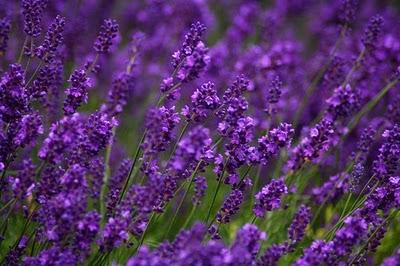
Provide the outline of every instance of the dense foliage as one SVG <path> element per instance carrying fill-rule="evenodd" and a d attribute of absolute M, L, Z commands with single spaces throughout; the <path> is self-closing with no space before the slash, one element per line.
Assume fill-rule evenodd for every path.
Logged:
<path fill-rule="evenodd" d="M 26 0 L 16 1 L 0 0 L 0 265 L 126 265 L 130 266 L 205 265 L 400 265 L 400 86 L 400 10 L 392 1 L 342 0 L 331 1 L 305 0 L 254 1 L 248 0 L 123 0 Z"/>

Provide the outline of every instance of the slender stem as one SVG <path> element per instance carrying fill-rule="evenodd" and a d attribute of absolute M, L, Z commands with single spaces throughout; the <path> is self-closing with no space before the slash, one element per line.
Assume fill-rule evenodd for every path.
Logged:
<path fill-rule="evenodd" d="M 136 249 L 136 251 L 138 251 L 143 243 L 147 232 L 151 222 L 152 222 L 153 219 L 155 215 L 154 211 L 151 215 L 151 216 L 148 223 L 147 224 L 145 229 L 139 241 L 138 245 Z"/>
<path fill-rule="evenodd" d="M 348 125 L 347 124 L 348 132 L 343 136 L 344 140 L 352 131 L 358 124 L 362 117 L 375 107 L 379 102 L 389 91 L 392 88 L 397 84 L 398 80 L 396 79 L 390 82 L 384 87 L 382 89 L 377 95 L 366 104 L 364 106 L 354 117 Z"/>
<path fill-rule="evenodd" d="M 192 219 L 197 208 L 197 206 L 195 203 L 192 207 L 191 211 L 188 217 L 187 217 L 185 222 L 183 226 L 182 225 L 182 229 L 188 228 L 187 227 L 188 225 Z"/>
<path fill-rule="evenodd" d="M 25 87 L 28 87 L 29 85 L 34 79 L 36 75 L 40 69 L 43 64 L 43 62 L 41 61 L 36 68 L 34 72 L 28 81 L 25 85 Z"/>
<path fill-rule="evenodd" d="M 28 40 L 28 36 L 26 36 L 21 50 L 18 58 L 18 63 L 21 63 L 24 52 L 24 50 Z"/>
<path fill-rule="evenodd" d="M 251 221 L 251 224 L 255 224 L 255 223 L 257 219 L 257 217 L 258 216 L 254 215 Z"/>
<path fill-rule="evenodd" d="M 104 219 L 106 211 L 105 204 L 107 191 L 108 189 L 108 183 L 110 176 L 110 157 L 112 149 L 116 128 L 114 127 L 113 126 L 111 140 L 108 146 L 107 147 L 105 157 L 105 170 L 103 178 L 103 182 L 101 191 L 100 196 L 100 205 L 101 217 Z"/>
<path fill-rule="evenodd" d="M 342 86 L 344 86 L 350 81 L 351 77 L 356 70 L 358 69 L 361 64 L 361 62 L 366 54 L 366 51 L 365 46 L 361 51 L 358 57 L 353 65 L 351 69 L 346 76 L 346 77 L 343 83 L 342 82 Z"/>
<path fill-rule="evenodd" d="M 189 125 L 189 121 L 188 123 L 187 121 L 182 129 L 180 134 L 177 140 L 176 141 L 174 146 L 169 157 L 170 158 L 172 157 L 175 152 L 177 147 L 179 143 L 186 131 Z"/>
<path fill-rule="evenodd" d="M 211 204 L 205 221 L 206 221 L 206 224 L 208 224 L 209 219 L 211 215 L 212 210 L 214 206 L 216 198 L 221 186 L 222 182 L 224 178 L 224 174 L 226 169 L 227 163 L 228 165 L 229 157 L 227 161 L 225 164 L 220 177 L 218 181 L 217 187 L 213 196 Z"/>
<path fill-rule="evenodd" d="M 255 195 L 256 193 L 259 182 L 260 177 L 262 169 L 262 165 L 260 164 L 257 170 L 256 178 L 255 179 L 254 183 L 252 187 L 251 196 L 250 208 L 250 213 L 252 213 L 252 207 L 254 204 Z"/>
<path fill-rule="evenodd" d="M 167 237 L 169 234 L 176 219 L 178 214 L 181 209 L 186 198 L 191 187 L 197 172 L 199 169 L 202 162 L 201 160 L 197 165 L 194 171 L 191 176 L 190 181 L 186 190 L 178 206 L 177 210 L 176 210 L 172 219 L 170 223 L 169 224 L 168 228 L 165 233 L 163 238 Z"/>
<path fill-rule="evenodd" d="M 0 214 L 2 212 L 10 205 L 15 201 L 16 201 L 15 197 L 14 199 L 12 199 L 5 204 L 0 210 Z"/>
<path fill-rule="evenodd" d="M 142 144 L 145 138 L 147 131 L 145 131 L 141 139 L 138 144 L 131 167 L 129 171 L 129 173 L 125 181 L 118 203 L 119 204 L 123 198 L 126 191 L 132 175 L 135 165 L 138 160 L 141 148 L 141 144 Z"/>

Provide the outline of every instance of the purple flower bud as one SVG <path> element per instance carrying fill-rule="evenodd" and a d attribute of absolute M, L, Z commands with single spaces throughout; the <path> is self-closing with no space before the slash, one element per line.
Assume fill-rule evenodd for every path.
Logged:
<path fill-rule="evenodd" d="M 19 118 L 29 110 L 29 97 L 25 88 L 24 72 L 20 64 L 12 64 L 9 71 L 4 74 L 1 78 L 0 83 L 0 119 L 7 123 Z"/>
<path fill-rule="evenodd" d="M 178 113 L 175 112 L 175 107 L 167 108 L 163 106 L 162 107 L 150 109 L 146 117 L 145 126 L 147 130 L 145 139 L 142 145 L 143 150 L 145 155 L 149 156 L 165 150 L 173 138 L 174 129 L 180 120 Z"/>
<path fill-rule="evenodd" d="M 94 44 L 94 48 L 97 53 L 102 54 L 109 53 L 110 51 L 111 46 L 113 43 L 113 39 L 115 39 L 117 35 L 119 28 L 118 24 L 117 24 L 116 20 L 110 19 L 105 19 L 102 25 L 101 26 L 99 33 L 96 40 Z"/>
<path fill-rule="evenodd" d="M 64 18 L 58 15 L 55 19 L 53 23 L 50 25 L 43 42 L 40 46 L 36 48 L 36 55 L 45 62 L 48 63 L 54 58 L 58 47 L 63 43 L 63 34 L 65 22 Z"/>
<path fill-rule="evenodd" d="M 292 244 L 302 240 L 301 239 L 304 237 L 306 226 L 310 223 L 311 217 L 311 212 L 310 208 L 304 205 L 301 205 L 298 210 L 288 230 L 288 234 L 289 238 L 290 239 Z"/>
<path fill-rule="evenodd" d="M 233 261 L 239 265 L 251 265 L 253 261 L 254 261 L 261 246 L 260 240 L 261 241 L 266 239 L 266 234 L 258 229 L 256 225 L 250 224 L 245 224 L 237 233 L 235 241 L 232 245 L 230 252 L 234 257 Z"/>
<path fill-rule="evenodd" d="M 113 79 L 111 87 L 108 93 L 108 96 L 106 104 L 102 106 L 102 110 L 108 113 L 113 116 L 120 114 L 123 110 L 124 107 L 127 103 L 128 98 L 128 94 L 132 91 L 133 82 L 133 77 L 128 74 L 120 74 L 117 78 Z"/>
<path fill-rule="evenodd" d="M 25 147 L 23 146 L 28 145 L 33 142 L 34 142 L 39 135 L 43 134 L 43 129 L 42 120 L 40 114 L 36 112 L 32 112 L 27 114 L 23 116 L 19 122 L 19 125 L 16 134 L 14 138 L 14 143 L 16 146 Z"/>
<path fill-rule="evenodd" d="M 376 45 L 376 43 L 380 34 L 382 30 L 382 27 L 384 23 L 384 19 L 379 15 L 374 15 L 369 21 L 364 33 L 364 37 L 362 38 L 362 42 L 366 48 L 367 49 L 373 49 Z"/>
<path fill-rule="evenodd" d="M 200 204 L 202 199 L 204 196 L 207 189 L 207 180 L 205 177 L 201 176 L 198 176 L 194 178 L 194 189 L 195 193 L 193 197 L 193 201 L 194 205 L 198 205 Z"/>
<path fill-rule="evenodd" d="M 270 183 L 263 187 L 261 191 L 260 191 L 255 195 L 256 201 L 255 206 L 254 204 L 253 210 L 254 214 L 258 217 L 264 217 L 265 213 L 271 211 L 275 209 L 280 208 L 281 204 L 281 199 L 284 195 L 288 193 L 288 191 L 283 179 L 273 179 Z"/>
<path fill-rule="evenodd" d="M 218 211 L 216 219 L 219 223 L 221 223 L 225 224 L 230 222 L 232 216 L 236 214 L 239 210 L 242 203 L 244 199 L 244 196 L 242 191 L 238 189 L 233 189 L 228 195 L 224 201 L 224 202 L 220 210 Z"/>
<path fill-rule="evenodd" d="M 11 29 L 11 24 L 8 18 L 3 18 L 1 19 L 0 20 L 0 57 L 4 55 L 6 52 L 8 45 L 9 34 Z"/>
<path fill-rule="evenodd" d="M 191 97 L 191 101 L 192 105 L 190 107 L 186 105 L 185 110 L 187 111 L 183 111 L 184 116 L 189 120 L 193 119 L 199 121 L 207 117 L 207 111 L 211 111 L 216 109 L 219 105 L 220 101 L 219 97 L 217 96 L 217 92 L 213 83 L 209 82 L 205 83 L 193 93 Z"/>
<path fill-rule="evenodd" d="M 47 0 L 23 0 L 22 3 L 22 13 L 24 17 L 24 32 L 29 36 L 33 37 L 37 37 L 40 35 L 42 28 L 41 26 L 42 14 L 47 4 Z"/>
<path fill-rule="evenodd" d="M 81 106 L 82 104 L 87 102 L 88 98 L 88 90 L 91 86 L 91 82 L 87 75 L 85 71 L 81 69 L 74 71 L 71 76 L 69 80 L 72 86 L 65 90 L 66 98 L 64 102 L 64 111 L 66 115 L 70 115 L 76 112 L 77 108 Z"/>
<path fill-rule="evenodd" d="M 356 90 L 353 90 L 349 84 L 344 87 L 340 86 L 336 88 L 332 96 L 326 101 L 328 105 L 328 112 L 331 117 L 333 121 L 346 118 L 356 111 L 360 108 L 360 101 L 359 97 L 360 93 Z"/>

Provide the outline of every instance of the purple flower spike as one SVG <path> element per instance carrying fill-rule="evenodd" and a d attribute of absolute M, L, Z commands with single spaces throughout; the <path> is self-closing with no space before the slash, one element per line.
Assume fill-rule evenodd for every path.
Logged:
<path fill-rule="evenodd" d="M 87 102 L 88 98 L 88 90 L 91 86 L 91 82 L 86 73 L 85 70 L 80 69 L 74 71 L 71 76 L 69 80 L 72 86 L 65 90 L 66 98 L 64 102 L 64 111 L 66 115 L 70 115 L 76 112 L 77 108 L 81 106 L 82 104 Z"/>
<path fill-rule="evenodd" d="M 45 62 L 48 63 L 54 58 L 58 47 L 63 43 L 63 32 L 65 23 L 65 19 L 62 17 L 58 15 L 50 26 L 45 37 L 43 44 L 36 48 L 36 55 Z"/>
<path fill-rule="evenodd" d="M 101 27 L 97 38 L 94 44 L 94 48 L 97 53 L 101 54 L 105 54 L 110 52 L 113 41 L 116 37 L 119 29 L 119 27 L 116 21 L 117 20 L 109 19 L 105 19 Z"/>
<path fill-rule="evenodd" d="M 265 213 L 281 207 L 281 199 L 284 195 L 288 193 L 288 190 L 283 180 L 284 179 L 273 179 L 270 183 L 263 187 L 261 191 L 260 191 L 255 195 L 256 201 L 253 210 L 254 214 L 258 217 L 264 217 Z"/>
<path fill-rule="evenodd" d="M 4 55 L 6 52 L 8 45 L 9 35 L 11 28 L 11 24 L 8 18 L 3 18 L 1 19 L 0 20 L 0 57 Z"/>

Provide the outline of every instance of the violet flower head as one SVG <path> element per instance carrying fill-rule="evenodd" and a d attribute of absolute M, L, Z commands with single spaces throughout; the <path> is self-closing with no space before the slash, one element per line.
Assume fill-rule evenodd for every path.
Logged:
<path fill-rule="evenodd" d="M 350 186 L 349 188 L 352 193 L 356 193 L 358 190 L 360 184 L 365 173 L 365 169 L 362 163 L 358 163 L 356 164 L 355 164 L 352 170 L 350 178 Z"/>
<path fill-rule="evenodd" d="M 66 98 L 64 102 L 64 112 L 66 115 L 70 115 L 76 112 L 77 108 L 81 106 L 82 104 L 87 102 L 88 98 L 88 90 L 92 85 L 90 80 L 87 76 L 86 71 L 82 69 L 78 69 L 73 72 L 69 80 L 72 86 L 65 90 Z"/>
<path fill-rule="evenodd" d="M 169 108 L 162 106 L 163 107 L 150 109 L 146 117 L 145 126 L 147 130 L 146 136 L 142 146 L 145 155 L 152 155 L 165 150 L 173 138 L 174 134 L 174 130 L 176 126 L 180 120 L 179 114 L 175 110 L 175 106 Z"/>
<path fill-rule="evenodd" d="M 238 76 L 230 87 L 227 88 L 222 98 L 221 103 L 221 107 L 217 109 L 216 116 L 222 120 L 218 125 L 218 130 L 221 135 L 225 136 L 232 127 L 236 126 L 238 119 L 244 117 L 244 113 L 248 108 L 248 103 L 243 95 L 245 91 L 249 90 L 249 80 L 243 76 Z"/>
<path fill-rule="evenodd" d="M 215 86 L 211 81 L 206 83 L 202 84 L 200 88 L 196 89 L 196 91 L 192 94 L 191 99 L 191 106 L 186 106 L 182 109 L 182 113 L 188 121 L 192 120 L 199 121 L 206 118 L 208 114 L 207 111 L 213 111 L 219 106 L 220 102 Z"/>
<path fill-rule="evenodd" d="M 36 138 L 44 132 L 42 121 L 42 119 L 39 113 L 34 111 L 32 112 L 27 114 L 21 117 L 18 128 L 16 134 L 14 138 L 14 144 L 17 146 L 23 147 L 30 144 L 36 140 Z"/>
<path fill-rule="evenodd" d="M 341 2 L 339 14 L 340 23 L 346 26 L 350 26 L 354 21 L 356 16 L 356 11 L 358 4 L 358 0 L 342 0 Z"/>
<path fill-rule="evenodd" d="M 305 162 L 316 160 L 322 152 L 327 151 L 331 144 L 331 139 L 335 131 L 333 130 L 335 129 L 333 123 L 328 119 L 324 119 L 314 127 L 309 130 L 308 136 L 301 140 L 300 144 L 292 150 L 291 159 L 290 157 L 288 164 L 291 170 L 299 169 Z"/>
<path fill-rule="evenodd" d="M 263 136 L 258 139 L 258 151 L 260 155 L 260 160 L 264 165 L 270 160 L 272 156 L 277 155 L 280 149 L 289 146 L 291 142 L 292 137 L 294 134 L 294 130 L 291 124 L 283 123 L 279 127 L 271 130 L 267 135 Z"/>
<path fill-rule="evenodd" d="M 366 235 L 368 231 L 368 224 L 363 218 L 355 216 L 351 216 L 346 218 L 344 222 L 344 226 L 336 232 L 336 234 L 333 240 L 333 246 L 334 254 L 339 257 L 345 256 L 349 254 L 354 246 L 361 242 Z"/>
<path fill-rule="evenodd" d="M 65 117 L 59 121 L 55 123 L 50 127 L 50 131 L 48 137 L 44 141 L 42 146 L 38 154 L 42 160 L 46 160 L 53 163 L 57 163 L 64 159 L 64 154 L 72 151 L 76 144 L 83 129 L 81 118 L 78 114 L 73 115 Z"/>
<path fill-rule="evenodd" d="M 273 79 L 270 86 L 269 85 L 267 96 L 266 98 L 267 102 L 267 107 L 266 105 L 265 111 L 270 115 L 276 112 L 275 108 L 274 110 L 274 106 L 278 103 L 282 93 L 282 89 L 283 83 L 278 75 L 273 78 Z"/>
<path fill-rule="evenodd" d="M 256 257 L 259 250 L 261 246 L 261 241 L 266 239 L 266 235 L 265 232 L 261 232 L 255 225 L 251 224 L 245 224 L 237 233 L 235 241 L 232 245 L 230 252 L 234 257 L 233 261 L 239 265 L 251 265 Z"/>
<path fill-rule="evenodd" d="M 22 161 L 22 168 L 15 177 L 9 177 L 9 182 L 11 186 L 11 188 L 16 198 L 20 199 L 24 199 L 29 196 L 33 194 L 32 193 L 36 185 L 35 184 L 34 178 L 35 174 L 35 166 L 30 159 L 27 159 Z"/>
<path fill-rule="evenodd" d="M 333 121 L 346 118 L 359 109 L 360 105 L 360 101 L 359 97 L 360 93 L 356 90 L 352 89 L 348 83 L 346 86 L 340 86 L 334 90 L 333 95 L 329 99 L 325 100 L 328 105 L 328 112 L 331 117 Z"/>
<path fill-rule="evenodd" d="M 281 207 L 281 199 L 284 195 L 288 193 L 288 190 L 282 178 L 279 179 L 274 179 L 269 183 L 262 188 L 255 196 L 256 201 L 253 209 L 253 213 L 258 217 L 264 217 L 265 213 Z"/>
<path fill-rule="evenodd" d="M 210 138 L 210 134 L 209 129 L 202 126 L 197 126 L 188 133 L 187 137 L 184 137 L 178 144 L 175 153 L 170 161 L 169 168 L 175 173 L 178 178 L 185 178 L 189 176 L 196 166 L 201 160 L 206 162 L 213 159 L 213 152 L 211 148 L 212 139 Z"/>
<path fill-rule="evenodd" d="M 115 174 L 110 178 L 109 185 L 109 190 L 106 201 L 107 211 L 107 215 L 111 216 L 111 214 L 115 211 L 120 195 L 123 184 L 123 183 L 129 172 L 132 162 L 130 159 L 124 159 L 120 164 Z"/>
<path fill-rule="evenodd" d="M 198 176 L 194 178 L 194 190 L 193 201 L 194 205 L 198 205 L 201 203 L 202 199 L 204 196 L 208 186 L 207 184 L 207 180 L 205 177 L 201 176 Z"/>
<path fill-rule="evenodd" d="M 21 265 L 22 260 L 22 256 L 24 255 L 25 250 L 28 245 L 29 240 L 27 236 L 23 235 L 19 241 L 17 246 L 12 249 L 7 255 L 4 259 L 4 265 L 14 266 Z"/>
<path fill-rule="evenodd" d="M 124 106 L 127 104 L 128 96 L 132 89 L 133 83 L 133 78 L 130 74 L 122 73 L 112 81 L 111 87 L 108 93 L 107 102 L 102 106 L 102 110 L 108 113 L 113 116 L 120 114 L 123 110 Z"/>
<path fill-rule="evenodd" d="M 288 235 L 290 240 L 292 244 L 302 240 L 304 236 L 306 227 L 310 223 L 311 217 L 311 212 L 310 208 L 304 205 L 301 205 L 298 210 L 288 230 Z"/>
<path fill-rule="evenodd" d="M 21 5 L 22 9 L 22 13 L 24 17 L 24 31 L 28 36 L 33 37 L 37 37 L 40 35 L 42 28 L 41 24 L 42 18 L 42 14 L 47 4 L 47 0 L 23 0 Z"/>
<path fill-rule="evenodd" d="M 322 264 L 332 265 L 335 262 L 333 256 L 334 249 L 333 248 L 333 244 L 331 241 L 327 242 L 323 240 L 315 240 L 311 245 L 310 247 L 305 249 L 304 251 L 304 255 L 297 260 L 293 265 L 296 266 L 321 265 Z"/>
<path fill-rule="evenodd" d="M 47 64 L 42 67 L 41 67 L 37 76 L 33 83 L 28 89 L 29 94 L 32 98 L 37 99 L 41 98 L 47 95 L 48 92 L 53 85 L 55 81 L 56 75 L 56 68 L 53 67 L 52 64 Z"/>
<path fill-rule="evenodd" d="M 265 250 L 264 254 L 260 259 L 257 265 L 262 266 L 266 265 L 270 266 L 274 266 L 278 264 L 279 259 L 288 252 L 288 247 L 287 243 L 282 243 L 280 244 L 273 244 Z"/>
<path fill-rule="evenodd" d="M 347 192 L 349 187 L 349 175 L 346 173 L 339 173 L 341 174 L 331 176 L 322 186 L 313 188 L 312 190 L 312 194 L 314 199 L 318 204 L 322 204 L 324 202 L 331 202 L 335 200 L 340 197 L 343 193 Z"/>
<path fill-rule="evenodd" d="M 385 130 L 382 135 L 385 139 L 385 141 L 382 145 L 379 150 L 378 158 L 374 162 L 374 174 L 381 179 L 387 179 L 391 175 L 395 173 L 399 169 L 400 161 L 400 125 L 395 124 L 391 129 Z"/>
<path fill-rule="evenodd" d="M 8 45 L 9 35 L 11 28 L 11 24 L 8 18 L 3 18 L 1 19 L 0 20 L 0 57 L 4 55 L 6 52 Z"/>
<path fill-rule="evenodd" d="M 105 54 L 110 52 L 110 49 L 113 43 L 113 38 L 114 40 L 117 36 L 117 32 L 118 34 L 119 27 L 116 21 L 117 20 L 109 19 L 105 19 L 101 27 L 96 40 L 95 39 L 94 47 L 95 51 L 100 54 Z"/>
<path fill-rule="evenodd" d="M 7 123 L 18 119 L 30 109 L 29 104 L 29 97 L 27 92 L 25 86 L 24 72 L 20 64 L 12 64 L 9 71 L 4 74 L 1 78 L 0 83 L 0 119 Z"/>
<path fill-rule="evenodd" d="M 92 211 L 85 214 L 83 218 L 77 222 L 76 229 L 76 234 L 73 246 L 75 254 L 79 254 L 79 261 L 82 262 L 90 255 L 91 245 L 93 241 L 97 235 L 99 231 L 100 225 L 100 215 L 96 211 Z"/>
<path fill-rule="evenodd" d="M 48 63 L 52 61 L 52 60 L 55 56 L 57 49 L 63 42 L 63 34 L 65 23 L 65 18 L 62 17 L 58 15 L 55 19 L 53 23 L 50 25 L 43 42 L 42 45 L 41 45 L 37 47 L 35 52 L 37 56 L 45 62 Z"/>
<path fill-rule="evenodd" d="M 233 215 L 235 215 L 239 210 L 242 203 L 244 199 L 244 194 L 242 193 L 244 192 L 239 189 L 233 189 L 228 195 L 225 199 L 223 204 L 221 208 L 218 212 L 216 218 L 217 222 L 220 223 L 224 224 L 229 223 Z"/>
<path fill-rule="evenodd" d="M 189 30 L 189 32 L 185 35 L 185 39 L 181 48 L 173 54 L 173 59 L 172 64 L 174 68 L 177 68 L 183 62 L 186 57 L 191 55 L 201 41 L 203 35 L 206 29 L 206 28 L 202 23 L 198 22 L 192 24 Z"/>
<path fill-rule="evenodd" d="M 373 49 L 376 45 L 379 36 L 382 30 L 382 27 L 384 23 L 384 19 L 379 15 L 374 15 L 376 16 L 371 17 L 365 30 L 364 35 L 362 39 L 362 43 L 363 43 L 366 49 Z"/>

